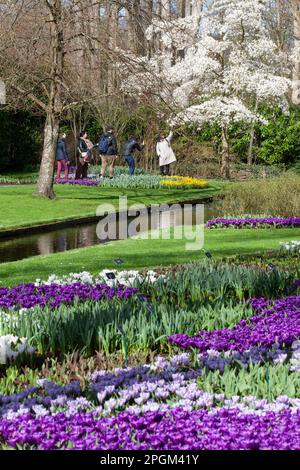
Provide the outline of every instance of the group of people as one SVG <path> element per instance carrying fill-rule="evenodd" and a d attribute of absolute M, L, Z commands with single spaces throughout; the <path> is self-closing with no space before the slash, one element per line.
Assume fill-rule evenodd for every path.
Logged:
<path fill-rule="evenodd" d="M 78 137 L 77 146 L 77 162 L 75 180 L 86 179 L 88 175 L 88 166 L 93 157 L 93 148 L 98 148 L 101 159 L 101 168 L 100 179 L 104 178 L 108 166 L 109 170 L 109 177 L 112 179 L 114 175 L 114 166 L 119 153 L 117 141 L 113 127 L 108 127 L 106 132 L 102 135 L 97 145 L 94 145 L 88 138 L 87 131 L 82 131 Z M 173 130 L 168 135 L 164 133 L 160 133 L 156 145 L 156 152 L 159 158 L 160 171 L 162 175 L 170 175 L 170 165 L 177 160 L 171 146 L 171 142 L 173 135 Z M 57 146 L 56 157 L 56 178 L 60 179 L 62 170 L 64 172 L 64 179 L 68 179 L 69 167 L 69 159 L 66 141 L 66 134 L 62 133 L 59 137 Z M 140 152 L 144 149 L 145 145 L 144 141 L 140 142 L 140 139 L 132 136 L 125 142 L 122 155 L 128 165 L 129 175 L 134 175 L 135 171 L 135 159 L 134 155 L 136 150 Z"/>

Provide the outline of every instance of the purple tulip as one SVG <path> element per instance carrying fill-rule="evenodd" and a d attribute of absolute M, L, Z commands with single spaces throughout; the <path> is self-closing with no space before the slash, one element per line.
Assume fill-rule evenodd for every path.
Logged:
<path fill-rule="evenodd" d="M 300 337 L 300 296 L 292 296 L 287 298 L 276 300 L 272 306 L 270 301 L 263 299 L 252 299 L 251 303 L 253 308 L 257 311 L 258 314 L 246 320 L 242 320 L 234 327 L 211 331 L 200 331 L 196 336 L 192 337 L 185 334 L 176 334 L 168 338 L 170 343 L 178 346 L 184 349 L 192 348 L 196 348 L 203 352 L 212 349 L 219 351 L 235 350 L 241 352 L 246 351 L 258 345 L 270 348 L 276 343 L 279 346 L 285 345 L 287 346 L 291 345 L 293 341 Z"/>

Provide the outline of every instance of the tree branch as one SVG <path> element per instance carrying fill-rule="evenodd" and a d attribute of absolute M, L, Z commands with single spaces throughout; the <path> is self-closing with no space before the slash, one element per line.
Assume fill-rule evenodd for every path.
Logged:
<path fill-rule="evenodd" d="M 45 112 L 47 111 L 47 107 L 43 102 L 30 92 L 27 91 L 22 89 L 22 88 L 17 85 L 13 85 L 12 83 L 11 87 L 24 96 L 26 96 L 36 104 Z"/>

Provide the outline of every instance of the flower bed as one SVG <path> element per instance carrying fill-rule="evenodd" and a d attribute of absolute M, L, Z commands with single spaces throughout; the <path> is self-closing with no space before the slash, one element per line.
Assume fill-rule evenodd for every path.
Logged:
<path fill-rule="evenodd" d="M 37 175 L 33 174 L 32 175 L 28 174 L 28 175 L 21 176 L 23 175 L 15 176 L 10 175 L 6 176 L 0 176 L 0 185 L 25 185 L 32 184 L 36 183 L 37 179 Z"/>
<path fill-rule="evenodd" d="M 208 186 L 208 181 L 201 179 L 177 176 L 173 177 L 161 177 L 160 175 L 142 174 L 130 175 L 120 172 L 111 179 L 107 178 L 100 179 L 97 175 L 93 175 L 93 178 L 89 178 L 84 180 L 67 179 L 69 180 L 59 179 L 54 182 L 60 184 L 80 185 L 91 186 L 96 186 L 125 189 L 150 189 L 171 188 L 175 189 L 194 188 L 203 188 Z"/>
<path fill-rule="evenodd" d="M 141 449 L 145 450 L 256 449 L 300 449 L 300 295 L 273 300 L 273 296 L 284 295 L 297 285 L 296 278 L 272 269 L 262 270 L 229 266 L 212 262 L 208 263 L 195 263 L 172 275 L 152 272 L 105 270 L 96 276 L 86 272 L 59 277 L 54 275 L 47 280 L 0 290 L 3 312 L 0 326 L 2 334 L 12 333 L 20 337 L 16 348 L 11 347 L 13 336 L 1 336 L 0 342 L 14 358 L 24 353 L 33 353 L 33 346 L 37 353 L 65 354 L 76 350 L 87 356 L 81 367 L 65 356 L 64 365 L 54 358 L 38 369 L 24 369 L 20 375 L 17 362 L 12 366 L 0 366 L 3 379 L 0 383 L 0 449 L 13 448 L 53 450 L 60 449 Z M 96 351 L 107 354 L 121 351 L 126 364 L 126 353 L 169 352 L 166 356 L 158 356 L 146 364 L 123 368 L 98 369 L 96 359 L 91 368 L 91 356 Z M 199 349 L 171 356 L 171 345 L 166 343 L 166 334 L 172 344 L 185 348 Z M 185 334 L 169 335 L 182 330 Z M 18 312 L 19 307 L 25 307 L 25 312 Z"/>
<path fill-rule="evenodd" d="M 203 408 L 212 409 L 220 407 L 234 407 L 238 404 L 245 411 L 279 411 L 289 408 L 300 409 L 300 400 L 295 397 L 299 394 L 300 351 L 299 342 L 295 342 L 289 351 L 279 350 L 253 349 L 247 353 L 239 354 L 235 352 L 226 353 L 223 357 L 216 351 L 208 351 L 207 355 L 198 354 L 198 366 L 193 366 L 193 358 L 186 353 L 171 357 L 157 357 L 153 363 L 125 369 L 116 368 L 112 371 L 95 371 L 86 376 L 83 389 L 75 379 L 66 385 L 60 385 L 47 379 L 35 379 L 35 383 L 20 392 L 9 395 L 0 395 L 0 417 L 10 419 L 14 419 L 22 414 L 30 414 L 34 416 L 55 415 L 62 412 L 68 416 L 81 411 L 87 412 L 95 411 L 101 416 L 110 416 L 125 410 L 137 414 L 155 410 L 165 410 L 174 407 L 181 407 L 188 410 Z M 262 398 L 269 387 L 264 378 L 267 362 L 274 389 L 267 400 Z M 207 374 L 207 370 L 213 371 L 215 385 L 222 380 L 215 392 L 203 391 L 210 385 L 211 373 Z M 255 386 L 255 380 L 259 382 L 259 398 L 250 393 Z M 240 391 L 236 383 L 243 379 L 244 386 Z M 235 368 L 236 375 L 231 374 Z M 239 396 L 231 391 L 239 392 Z"/>
<path fill-rule="evenodd" d="M 99 183 L 96 180 L 92 179 L 83 179 L 79 180 L 71 179 L 64 180 L 66 179 L 59 179 L 61 180 L 56 179 L 54 182 L 57 184 L 69 185 L 73 185 L 92 186 L 98 186 Z"/>
<path fill-rule="evenodd" d="M 196 330 L 223 328 L 231 328 L 240 320 L 253 316 L 253 308 L 245 303 L 251 296 L 261 296 L 272 297 L 274 291 L 283 296 L 291 290 L 294 280 L 290 275 L 272 270 L 266 271 L 225 266 L 217 263 L 196 263 L 175 275 L 158 275 L 152 271 L 141 273 L 134 271 L 105 271 L 94 276 L 87 272 L 72 274 L 60 277 L 53 275 L 46 281 L 37 280 L 35 283 L 0 289 L 0 326 L 1 334 L 13 334 L 19 337 L 25 337 L 37 350 L 39 354 L 55 354 L 68 353 L 77 349 L 91 355 L 97 351 L 106 355 L 120 351 L 122 344 L 121 328 L 126 336 L 128 354 L 150 351 L 168 352 L 167 336 L 184 331 L 188 335 L 194 335 Z"/>
<path fill-rule="evenodd" d="M 137 293 L 137 289 L 132 288 L 119 285 L 115 288 L 111 287 L 106 284 L 100 284 L 90 285 L 79 282 L 74 282 L 70 284 L 46 284 L 38 286 L 33 283 L 30 283 L 10 288 L 0 287 L 0 308 L 7 309 L 31 308 L 37 306 L 43 306 L 48 305 L 53 308 L 55 308 L 62 304 L 70 304 L 77 300 L 95 300 L 118 298 L 128 298 Z"/>
<path fill-rule="evenodd" d="M 11 335 L 4 336 L 0 336 L 0 364 L 5 364 L 10 361 L 15 359 L 19 356 L 25 354 L 33 354 L 35 349 L 31 346 L 26 343 L 26 338 L 19 338 L 15 336 Z"/>
<path fill-rule="evenodd" d="M 208 393 L 201 389 L 210 378 L 206 374 L 206 367 L 216 368 L 217 351 L 208 352 L 209 356 L 199 354 L 199 367 L 192 367 L 193 358 L 185 353 L 169 358 L 158 357 L 154 363 L 137 367 L 107 371 L 97 371 L 90 374 L 84 393 L 78 380 L 61 386 L 48 380 L 38 380 L 37 384 L 13 395 L 0 396 L 0 446 L 2 441 L 13 448 L 17 445 L 25 448 L 54 449 L 74 448 L 79 449 L 199 449 L 217 449 L 286 448 L 299 448 L 300 444 L 295 426 L 299 424 L 300 399 L 294 397 L 299 394 L 299 372 L 292 372 L 295 360 L 299 361 L 299 341 L 292 345 L 292 358 L 285 366 L 276 364 L 282 352 L 277 349 L 274 356 L 271 351 L 269 367 L 274 389 L 288 390 L 291 396 L 281 394 L 272 400 L 264 399 L 242 393 L 238 396 L 229 396 L 223 393 Z M 253 370 L 252 361 L 257 352 L 244 356 L 248 361 L 249 384 L 260 379 L 261 373 L 265 373 L 266 349 L 260 359 L 262 365 Z M 230 353 L 227 357 L 228 370 L 223 374 L 229 373 L 231 361 L 236 369 L 240 357 Z M 233 439 L 234 434 L 244 423 L 243 440 Z M 293 436 L 288 443 L 285 424 L 289 426 Z M 275 382 L 271 372 L 278 367 L 280 374 Z M 183 425 L 188 428 L 183 438 L 180 431 Z M 290 368 L 290 375 L 286 376 L 286 368 Z M 197 383 L 201 377 L 201 388 Z M 240 370 L 245 374 L 245 366 Z M 232 380 L 228 374 L 227 381 Z"/>
<path fill-rule="evenodd" d="M 293 253 L 295 254 L 300 253 L 300 240 L 293 240 L 295 241 L 287 242 L 282 242 L 280 243 L 280 247 L 283 252 Z"/>
<path fill-rule="evenodd" d="M 219 228 L 273 228 L 300 227 L 300 217 L 278 218 L 280 217 L 266 217 L 264 218 L 240 218 L 236 219 L 218 218 L 210 220 L 206 223 L 206 228 L 210 229 Z"/>
<path fill-rule="evenodd" d="M 187 187 L 192 188 L 203 188 L 208 186 L 208 181 L 206 180 L 192 177 L 174 176 L 172 177 L 166 177 L 159 182 L 162 187 L 175 188 L 183 189 Z"/>
<path fill-rule="evenodd" d="M 159 189 L 160 185 L 161 177 L 158 175 L 135 175 L 131 176 L 127 174 L 119 174 L 121 175 L 116 175 L 113 179 L 103 178 L 100 183 L 102 187 L 118 188 L 123 189 Z"/>
<path fill-rule="evenodd" d="M 214 349 L 218 351 L 231 350 L 245 351 L 256 345 L 260 345 L 270 347 L 275 343 L 279 345 L 289 345 L 300 336 L 300 296 L 293 296 L 288 298 L 277 300 L 272 307 L 269 302 L 262 299 L 255 299 L 251 302 L 253 307 L 257 310 L 258 314 L 246 320 L 241 320 L 235 327 L 221 330 L 209 331 L 200 331 L 195 337 L 191 337 L 185 334 L 177 334 L 169 337 L 169 342 L 184 349 L 191 348 L 196 348 L 203 352 L 209 349 Z"/>
<path fill-rule="evenodd" d="M 165 277 L 162 275 L 158 275 L 154 270 L 148 270 L 142 274 L 136 270 L 125 270 L 119 271 L 115 269 L 104 269 L 98 275 L 93 275 L 86 271 L 79 273 L 69 273 L 68 275 L 58 276 L 54 274 L 52 275 L 45 281 L 38 279 L 34 282 L 36 286 L 56 284 L 60 284 L 62 285 L 75 283 L 79 282 L 90 285 L 97 284 L 106 284 L 112 287 L 119 284 L 130 287 L 134 287 L 142 283 L 148 282 L 149 283 L 153 283 Z"/>
<path fill-rule="evenodd" d="M 147 412 L 141 416 L 125 412 L 113 418 L 99 418 L 93 414 L 79 413 L 70 417 L 60 414 L 54 416 L 46 416 L 34 419 L 27 415 L 23 416 L 11 421 L 2 420 L 0 424 L 0 435 L 12 448 L 17 445 L 33 449 L 53 450 L 62 449 L 91 450 L 180 450 L 239 450 L 270 449 L 295 450 L 300 448 L 300 411 L 292 413 L 289 409 L 278 413 L 270 412 L 261 416 L 251 413 L 244 413 L 237 409 L 220 409 L 213 413 L 203 410 L 189 412 L 180 408 L 163 412 L 159 411 Z"/>

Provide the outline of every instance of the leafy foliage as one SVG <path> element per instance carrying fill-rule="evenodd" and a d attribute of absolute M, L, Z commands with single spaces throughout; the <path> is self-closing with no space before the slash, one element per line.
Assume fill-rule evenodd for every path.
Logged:
<path fill-rule="evenodd" d="M 281 110 L 277 108 L 269 110 L 265 113 L 268 123 L 267 125 L 258 125 L 257 129 L 258 147 L 256 151 L 258 160 L 268 164 L 281 164 L 290 165 L 300 160 L 300 110 L 295 107 L 291 107 L 289 114 L 285 114 Z"/>
<path fill-rule="evenodd" d="M 249 369 L 242 368 L 237 363 L 237 367 L 227 366 L 222 374 L 220 371 L 210 371 L 206 374 L 202 374 L 198 380 L 198 384 L 201 389 L 205 389 L 209 393 L 223 393 L 227 396 L 239 396 L 243 397 L 249 395 L 261 398 L 273 399 L 281 395 L 292 397 L 298 397 L 300 392 L 300 373 L 296 372 L 290 373 L 290 364 L 263 365 L 253 364 L 250 363 Z"/>
<path fill-rule="evenodd" d="M 262 180 L 254 180 L 232 185 L 225 189 L 223 197 L 218 200 L 217 206 L 221 213 L 229 213 L 233 215 L 248 214 L 255 214 L 262 213 L 274 216 L 289 217 L 297 217 L 300 213 L 300 177 L 292 173 L 286 172 L 279 177 Z"/>
<path fill-rule="evenodd" d="M 41 119 L 27 111 L 12 113 L 4 111 L 0 111 L 0 172 L 11 170 L 29 170 L 31 167 L 36 168 L 38 162 L 41 146 L 42 137 L 41 130 Z"/>

